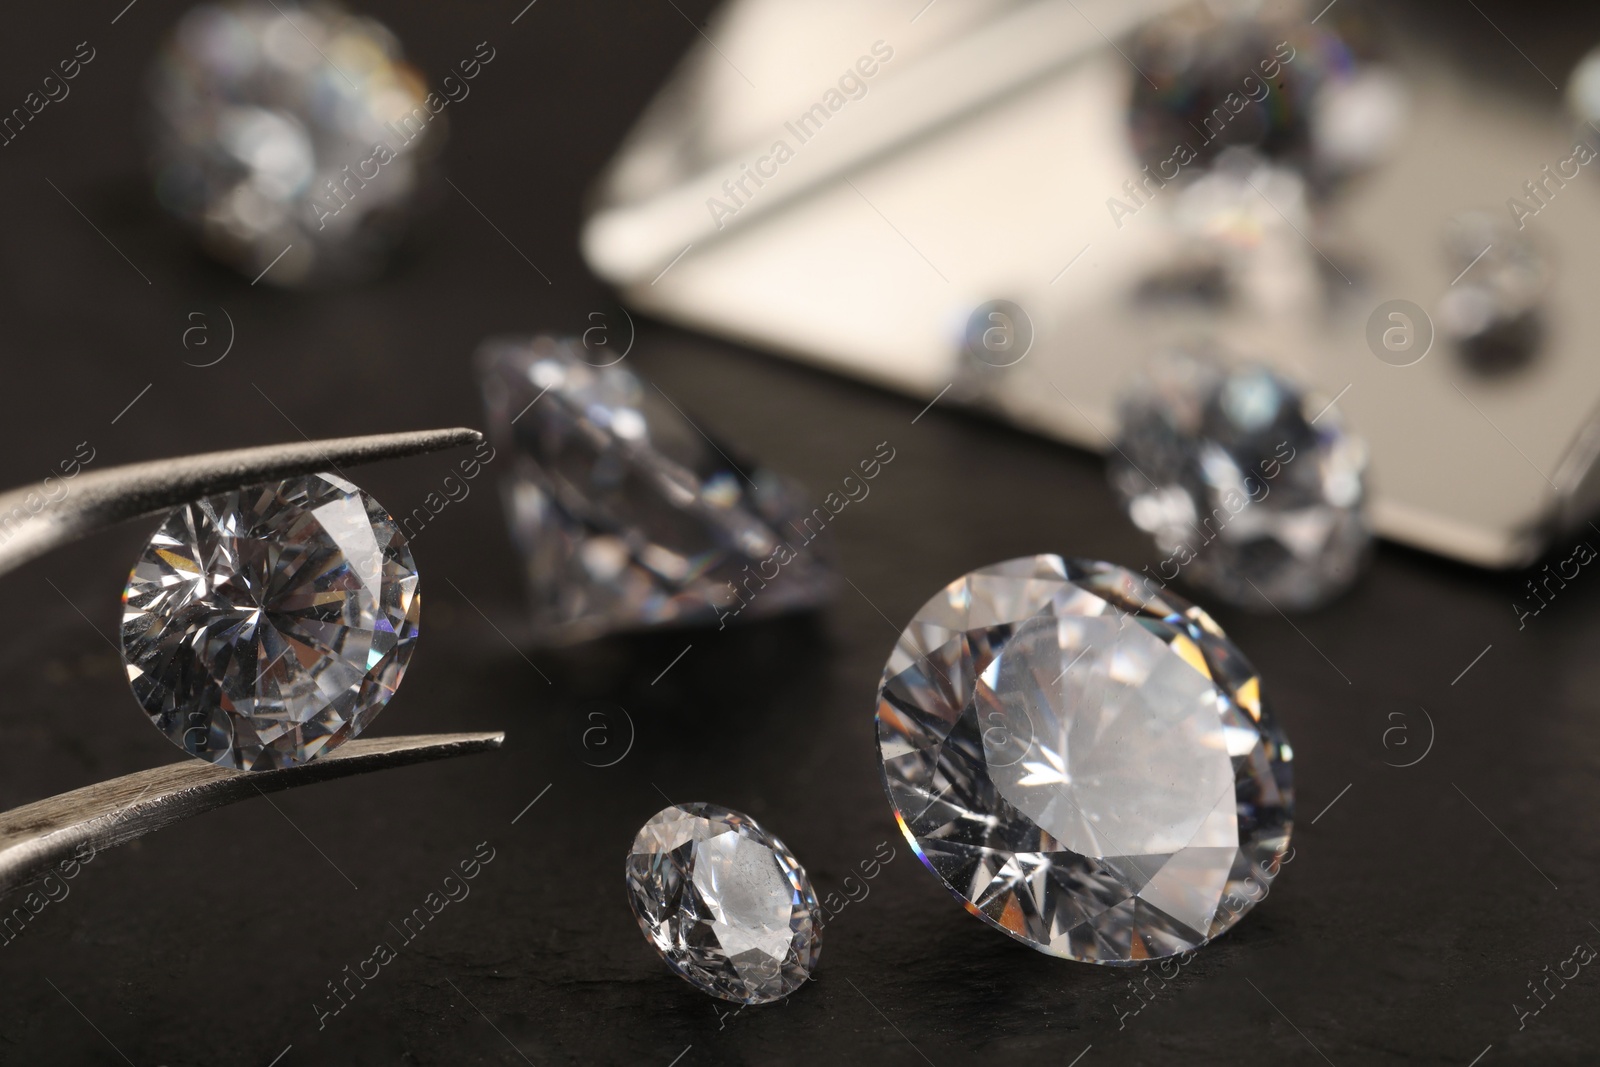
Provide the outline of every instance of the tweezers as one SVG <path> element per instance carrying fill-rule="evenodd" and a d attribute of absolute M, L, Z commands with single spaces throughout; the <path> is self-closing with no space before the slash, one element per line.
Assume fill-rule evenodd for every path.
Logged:
<path fill-rule="evenodd" d="M 503 744 L 504 732 L 429 734 L 352 740 L 325 757 L 296 767 L 262 772 L 227 770 L 198 759 L 189 759 L 105 781 L 0 813 L 0 896 L 25 885 L 64 863 L 239 800 L 329 779 L 494 749 Z M 78 473 L 67 495 L 41 509 L 38 485 L 0 492 L 0 515 L 23 515 L 0 550 L 0 576 L 59 546 L 115 524 L 172 508 L 205 496 L 259 483 L 374 461 L 418 455 L 482 441 L 479 431 L 458 428 L 301 442 L 201 454 Z"/>

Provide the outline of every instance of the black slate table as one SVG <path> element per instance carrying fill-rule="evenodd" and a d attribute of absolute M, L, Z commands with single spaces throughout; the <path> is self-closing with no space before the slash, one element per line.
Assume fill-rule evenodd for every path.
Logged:
<path fill-rule="evenodd" d="M 1600 1054 L 1600 973 L 1586 967 L 1520 1028 L 1516 1007 L 1583 942 L 1600 946 L 1600 578 L 1585 572 L 1521 630 L 1512 607 L 1526 576 L 1491 574 L 1386 546 L 1355 590 L 1329 609 L 1293 620 L 1218 608 L 1215 615 L 1255 661 L 1298 754 L 1296 855 L 1264 904 L 1164 984 L 1032 953 L 968 918 L 900 840 L 883 796 L 873 741 L 873 692 L 897 627 L 942 583 L 987 562 L 1046 550 L 1144 564 L 1156 556 L 1114 506 L 1098 460 L 939 406 L 912 425 L 921 404 L 646 321 L 632 359 L 705 424 L 823 492 L 886 440 L 897 459 L 832 526 L 848 587 L 823 613 L 744 627 L 616 639 L 558 653 L 515 648 L 524 625 L 517 567 L 488 478 L 430 522 L 413 542 L 428 594 L 419 654 L 376 732 L 507 729 L 504 752 L 325 784 L 213 813 L 99 856 L 0 949 L 0 1061 L 9 1064 L 812 1064 L 1592 1064 Z M 116 1 L 9 10 L 0 39 L 0 107 L 9 108 L 85 39 L 96 51 L 70 92 L 0 151 L 0 474 L 7 485 L 34 479 L 90 441 L 96 466 L 275 440 L 477 423 L 468 358 L 489 333 L 581 329 L 608 297 L 575 252 L 583 191 L 707 14 L 707 3 L 561 2 L 456 5 L 397 2 L 382 11 L 424 70 L 440 71 L 488 40 L 498 56 L 453 111 L 447 173 L 483 215 L 447 188 L 390 275 L 366 286 L 293 294 L 250 285 L 202 261 L 152 207 L 140 171 L 138 79 L 180 4 Z M 666 798 L 711 800 L 753 813 L 788 841 L 827 894 L 889 842 L 896 855 L 829 927 L 818 979 L 782 1005 L 733 1013 L 671 976 L 641 939 L 622 890 L 621 863 L 632 833 Z M 114 647 L 122 581 L 153 520 L 99 535 L 0 581 L 0 805 L 7 807 L 175 758 L 132 701 Z M 1484 2 L 1409 6 L 1393 15 L 1507 93 L 1551 94 L 1505 38 L 1547 70 L 1566 71 L 1600 31 L 1592 9 Z M 329 987 L 371 956 L 462 860 L 489 855 L 465 898 L 446 905 L 334 1015 Z M 452 456 L 365 468 L 360 482 L 398 514 L 440 486 Z M 236 348 L 215 368 L 186 367 L 182 331 L 222 310 L 237 324 Z"/>

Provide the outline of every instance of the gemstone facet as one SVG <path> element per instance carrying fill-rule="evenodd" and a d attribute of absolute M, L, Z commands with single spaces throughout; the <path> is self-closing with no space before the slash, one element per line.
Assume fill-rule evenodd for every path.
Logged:
<path fill-rule="evenodd" d="M 319 474 L 221 494 L 174 509 L 155 533 L 132 571 L 124 597 L 122 648 L 132 691 L 159 730 L 188 753 L 229 769 L 266 770 L 306 763 L 360 734 L 388 701 L 401 681 L 418 633 L 419 578 L 404 536 L 379 504 L 356 486 L 332 474 Z"/>
<path fill-rule="evenodd" d="M 675 972 L 702 991 L 722 999 L 749 1004 L 768 1003 L 785 997 L 804 983 L 819 960 L 821 933 L 817 897 L 802 867 L 785 846 L 746 815 L 704 802 L 670 806 L 653 816 L 637 833 L 625 866 L 631 905 L 645 935 Z"/>
<path fill-rule="evenodd" d="M 1266 892 L 1285 855 L 1292 823 L 1291 751 L 1263 701 L 1255 671 L 1206 613 L 1112 564 L 1042 555 L 985 567 L 956 580 L 923 606 L 903 633 L 886 667 L 878 702 L 878 740 L 890 802 L 911 847 L 971 913 L 1041 952 L 1085 962 L 1119 964 L 1179 954 L 1221 935 Z"/>
<path fill-rule="evenodd" d="M 504 488 L 513 537 L 522 552 L 532 604 L 535 639 L 549 645 L 582 641 L 607 632 L 659 625 L 725 624 L 819 605 L 833 595 L 835 580 L 825 540 L 813 541 L 827 524 L 812 517 L 798 483 L 742 459 L 726 445 L 711 441 L 672 401 L 608 354 L 601 361 L 575 340 L 542 338 L 490 340 L 478 353 L 479 369 L 494 444 L 514 454 Z"/>
<path fill-rule="evenodd" d="M 1181 576 L 1232 603 L 1259 611 L 1310 609 L 1331 600 L 1356 580 L 1372 541 L 1363 511 L 1367 454 L 1364 442 L 1343 428 L 1337 409 L 1329 405 L 1319 415 L 1303 393 L 1273 372 L 1259 367 L 1225 368 L 1211 360 L 1175 353 L 1154 360 L 1140 383 L 1123 397 L 1116 446 L 1109 458 L 1108 475 L 1135 525 L 1151 534 L 1166 558 L 1144 572 L 1159 585 Z"/>

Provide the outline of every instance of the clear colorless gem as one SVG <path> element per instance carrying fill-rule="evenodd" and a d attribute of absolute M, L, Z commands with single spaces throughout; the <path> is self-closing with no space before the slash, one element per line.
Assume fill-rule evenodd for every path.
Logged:
<path fill-rule="evenodd" d="M 340 477 L 323 473 L 217 495 L 173 510 L 153 537 L 133 570 L 124 597 L 122 648 L 133 693 L 159 729 L 183 750 L 222 767 L 263 770 L 304 764 L 361 733 L 392 696 L 401 680 L 418 634 L 419 581 L 410 550 L 392 519 L 370 496 Z"/>
<path fill-rule="evenodd" d="M 1154 360 L 1141 382 L 1123 397 L 1116 446 L 1109 458 L 1109 478 L 1135 524 L 1152 535 L 1165 558 L 1144 569 L 1147 577 L 1160 585 L 1180 576 L 1230 602 L 1259 611 L 1310 609 L 1332 599 L 1356 580 L 1372 540 L 1363 512 L 1367 451 L 1362 441 L 1344 429 L 1336 406 L 1314 405 L 1295 387 L 1271 371 L 1253 365 L 1229 370 L 1207 359 L 1175 354 Z"/>
<path fill-rule="evenodd" d="M 626 877 L 631 903 L 645 935 L 674 970 L 702 991 L 723 999 L 749 1004 L 773 1002 L 798 989 L 816 966 L 821 948 L 817 898 L 804 870 L 784 845 L 747 816 L 713 804 L 692 803 L 668 807 L 651 818 L 637 834 L 627 860 Z"/>
<path fill-rule="evenodd" d="M 979 569 L 950 584 L 916 614 L 891 655 L 879 693 L 877 725 L 887 789 L 898 820 L 917 854 L 974 915 L 1042 952 L 1087 962 L 1128 963 L 1185 952 L 1221 934 L 1265 894 L 1287 848 L 1292 818 L 1291 751 L 1264 704 L 1255 671 L 1203 610 L 1149 587 L 1121 566 L 1043 555 Z"/>
<path fill-rule="evenodd" d="M 184 15 L 159 55 L 150 80 L 154 122 L 152 162 L 158 198 L 168 210 L 195 228 L 209 253 L 264 284 L 291 286 L 372 274 L 402 233 L 405 207 L 417 192 L 429 161 L 442 144 L 446 119 L 424 104 L 429 94 L 421 75 L 403 61 L 396 37 L 374 19 L 351 15 L 334 5 L 239 1 L 198 6 Z"/>
<path fill-rule="evenodd" d="M 825 543 L 817 541 L 830 515 L 809 510 L 799 484 L 739 457 L 728 445 L 713 442 L 672 401 L 621 363 L 602 365 L 578 341 L 543 337 L 490 341 L 479 353 L 479 368 L 492 433 L 498 446 L 513 453 L 505 486 L 513 537 L 523 554 L 537 641 L 554 644 L 583 640 L 603 633 L 663 624 L 724 624 L 819 605 L 833 594 L 835 580 Z"/>

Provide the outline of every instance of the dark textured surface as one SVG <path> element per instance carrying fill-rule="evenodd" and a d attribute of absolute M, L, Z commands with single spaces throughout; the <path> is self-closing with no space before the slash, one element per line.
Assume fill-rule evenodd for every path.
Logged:
<path fill-rule="evenodd" d="M 1589 1064 L 1600 1055 L 1600 973 L 1584 968 L 1520 1034 L 1514 1006 L 1582 940 L 1600 946 L 1600 729 L 1599 578 L 1585 571 L 1519 633 L 1511 604 L 1523 582 L 1385 548 L 1357 590 L 1327 611 L 1294 620 L 1219 610 L 1216 615 L 1257 664 L 1297 752 L 1300 813 L 1295 857 L 1267 901 L 1135 1015 L 1128 973 L 1056 961 L 1007 941 L 964 914 L 899 840 L 883 797 L 872 738 L 872 693 L 898 627 L 932 591 L 969 568 L 1029 552 L 1060 551 L 1141 565 L 1155 558 L 1115 509 L 1097 460 L 938 408 L 911 425 L 921 405 L 660 327 L 645 327 L 633 359 L 700 420 L 823 493 L 887 439 L 897 458 L 833 525 L 850 589 L 821 616 L 719 633 L 666 634 L 523 658 L 497 630 L 518 636 L 519 589 L 489 477 L 432 521 L 413 543 L 428 592 L 423 639 L 402 692 L 378 722 L 381 733 L 507 728 L 506 751 L 322 785 L 216 812 L 97 857 L 0 952 L 0 1061 L 9 1064 L 412 1064 L 1039 1063 L 1124 1064 L 1471 1064 Z M 0 107 L 10 108 L 85 37 L 99 55 L 0 157 L 0 334 L 5 384 L 0 483 L 35 479 L 89 439 L 100 465 L 280 440 L 477 423 L 469 352 L 488 333 L 581 327 L 605 297 L 574 252 L 582 190 L 695 31 L 671 3 L 538 3 L 511 27 L 520 5 L 391 5 L 385 14 L 424 69 L 438 73 L 487 38 L 499 53 L 451 115 L 450 177 L 551 280 L 549 285 L 448 186 L 412 249 L 389 278 L 357 289 L 292 295 L 252 287 L 199 261 L 151 209 L 139 173 L 137 78 L 178 4 L 117 1 L 10 11 L 0 43 Z M 828 928 L 819 979 L 782 1005 L 730 1014 L 671 975 L 639 936 L 622 888 L 626 843 L 664 798 L 720 802 L 753 813 L 797 851 L 825 895 L 888 839 L 898 856 Z M 0 581 L 0 807 L 169 761 L 174 752 L 136 709 L 112 646 L 124 574 L 154 522 L 72 545 Z M 1406 13 L 1417 30 L 1511 92 L 1550 98 L 1550 89 L 1472 6 L 1436 4 Z M 1543 68 L 1559 75 L 1600 32 L 1542 5 L 1478 4 Z M 364 469 L 360 482 L 398 514 L 438 487 L 453 460 L 438 455 Z M 393 928 L 486 840 L 494 860 L 407 945 Z M 215 368 L 185 367 L 181 331 L 221 305 L 238 325 L 235 351 Z M 387 939 L 400 954 L 319 1031 L 327 984 Z M 146 282 L 51 186 L 52 181 L 150 280 Z M 609 723 L 611 748 L 582 748 L 584 730 Z"/>

